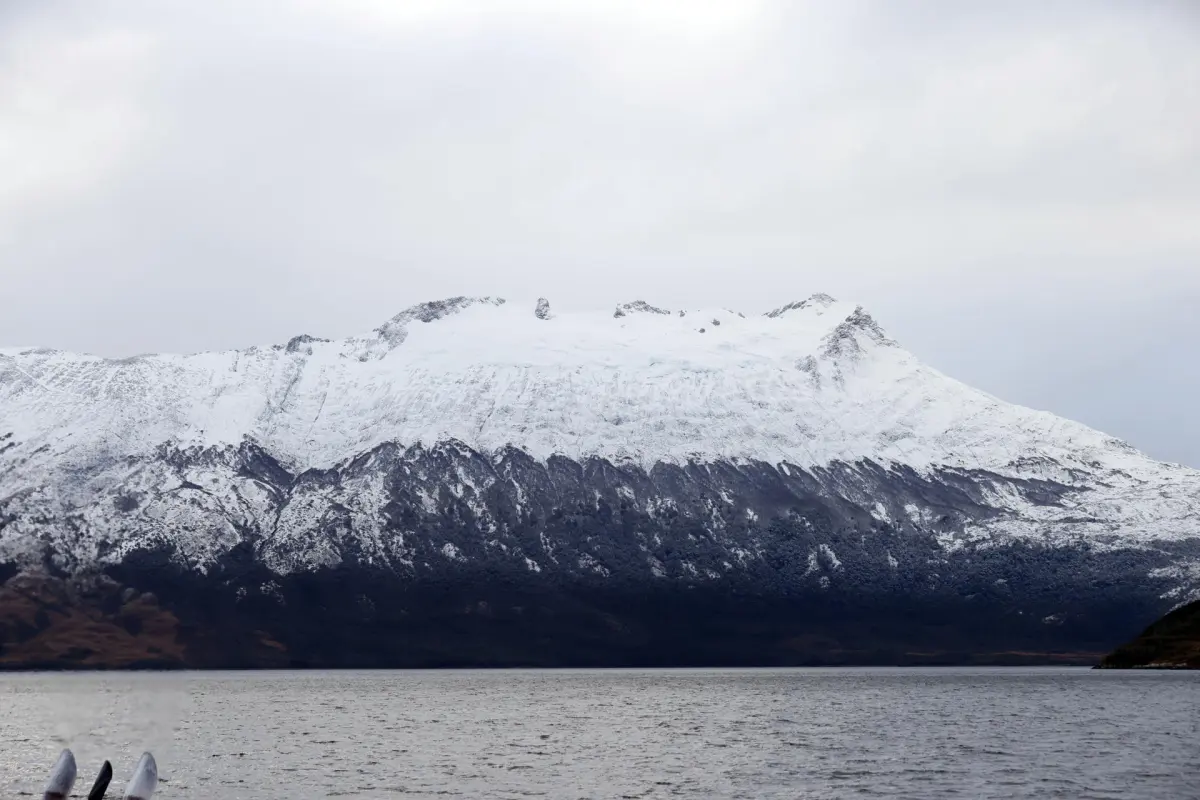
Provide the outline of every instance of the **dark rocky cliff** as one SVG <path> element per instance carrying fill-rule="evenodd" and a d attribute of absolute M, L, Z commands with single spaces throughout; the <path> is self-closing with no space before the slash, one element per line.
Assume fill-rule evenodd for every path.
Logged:
<path fill-rule="evenodd" d="M 1103 659 L 1099 667 L 1112 669 L 1133 668 L 1166 669 L 1200 669 L 1200 601 L 1196 601 L 1172 611 L 1146 628 L 1139 636 L 1117 648 Z"/>
<path fill-rule="evenodd" d="M 153 538 L 101 566 L 80 567 L 64 544 L 86 540 L 89 531 L 65 525 L 39 568 L 10 569 L 0 600 L 0 665 L 12 667 L 324 667 L 746 665 L 972 663 L 1091 663 L 1165 609 L 1166 580 L 1147 577 L 1156 568 L 1191 553 L 1189 541 L 1170 549 L 1106 548 L 1019 541 L 973 543 L 963 535 L 973 523 L 1002 514 L 986 497 L 1001 490 L 1053 505 L 1063 490 L 1052 482 L 1015 481 L 984 472 L 949 470 L 923 475 L 866 461 L 810 471 L 744 462 L 639 468 L 598 459 L 536 461 L 516 450 L 492 459 L 454 443 L 435 448 L 383 446 L 338 468 L 293 474 L 252 444 L 234 451 L 161 451 L 153 465 L 185 475 L 206 469 L 204 485 L 181 478 L 173 491 L 151 498 L 118 484 L 108 489 L 122 525 L 136 532 L 143 507 L 200 508 L 223 549 L 213 564 L 193 568 L 179 543 L 205 539 L 194 526 L 185 537 Z M 253 524 L 207 499 L 241 480 L 275 502 L 271 528 Z M 366 483 L 380 488 L 371 500 L 374 528 L 361 530 Z M 891 508 L 895 523 L 882 522 L 866 508 Z"/>

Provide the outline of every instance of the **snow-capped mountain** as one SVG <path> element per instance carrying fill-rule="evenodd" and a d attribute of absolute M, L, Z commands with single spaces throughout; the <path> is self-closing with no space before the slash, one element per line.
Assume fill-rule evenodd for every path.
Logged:
<path fill-rule="evenodd" d="M 881 603 L 936 601 L 1024 617 L 1018 638 L 979 639 L 979 649 L 1040 637 L 1046 647 L 1104 646 L 1104 625 L 1137 626 L 1200 589 L 1200 471 L 1153 461 L 1119 440 L 1042 411 L 1014 406 L 940 374 L 900 347 L 863 309 L 816 294 L 759 316 L 722 309 L 666 310 L 636 300 L 604 313 L 556 313 L 547 301 L 458 298 L 414 306 L 364 336 L 334 341 L 299 335 L 283 345 L 226 352 L 109 359 L 45 350 L 0 349 L 0 563 L 78 574 L 106 572 L 187 609 L 209 594 L 228 594 L 240 614 L 290 629 L 287 649 L 305 637 L 289 614 L 297 581 L 356 579 L 372 591 L 338 590 L 364 637 L 393 592 L 423 595 L 426 584 L 469 584 L 490 609 L 516 585 L 578 598 L 581 591 L 604 594 L 588 608 L 612 616 L 610 593 L 704 590 L 705 598 L 754 595 L 778 610 Z"/>

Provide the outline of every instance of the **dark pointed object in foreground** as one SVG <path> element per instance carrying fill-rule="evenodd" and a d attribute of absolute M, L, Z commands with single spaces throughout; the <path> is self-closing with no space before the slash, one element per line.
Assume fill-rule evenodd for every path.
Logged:
<path fill-rule="evenodd" d="M 64 749 L 54 767 L 44 790 L 44 800 L 64 800 L 69 795 L 75 781 L 77 772 L 75 759 L 72 752 L 68 749 Z"/>
<path fill-rule="evenodd" d="M 123 795 L 124 800 L 150 800 L 157 786 L 158 779 L 156 763 L 151 753 L 145 752 L 141 757 Z"/>
<path fill-rule="evenodd" d="M 88 800 L 102 800 L 111 781 L 113 773 L 112 767 L 110 762 L 106 760 L 103 765 L 88 795 Z"/>

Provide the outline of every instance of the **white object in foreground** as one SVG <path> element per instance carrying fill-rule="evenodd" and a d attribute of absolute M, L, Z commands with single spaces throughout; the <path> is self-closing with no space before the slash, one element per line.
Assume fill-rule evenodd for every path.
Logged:
<path fill-rule="evenodd" d="M 70 793 L 76 778 L 77 772 L 76 762 L 72 752 L 68 749 L 64 749 L 54 767 L 44 790 L 44 800 L 64 800 Z"/>
<path fill-rule="evenodd" d="M 150 800 L 157 786 L 158 779 L 156 763 L 151 753 L 145 752 L 141 757 L 123 795 L 124 800 Z"/>

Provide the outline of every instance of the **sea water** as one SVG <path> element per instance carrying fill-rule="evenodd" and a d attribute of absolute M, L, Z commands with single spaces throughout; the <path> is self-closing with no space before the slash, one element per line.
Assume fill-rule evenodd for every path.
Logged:
<path fill-rule="evenodd" d="M 1200 798 L 1200 674 L 1012 668 L 980 669 L 896 669 L 296 672 L 0 674 L 0 797 L 38 796 L 61 747 L 72 747 L 80 765 L 75 794 L 84 795 L 105 758 L 116 770 L 108 797 L 118 797 L 140 753 L 149 748 L 156 756 L 162 781 L 156 798 L 217 800 L 326 797 L 609 798 L 1164 798 Z"/>

